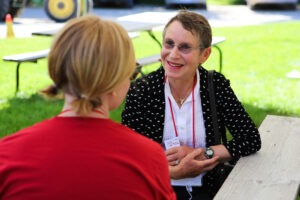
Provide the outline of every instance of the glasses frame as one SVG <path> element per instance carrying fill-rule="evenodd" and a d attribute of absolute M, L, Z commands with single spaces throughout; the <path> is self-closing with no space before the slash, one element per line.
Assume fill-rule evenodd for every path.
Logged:
<path fill-rule="evenodd" d="M 172 44 L 172 45 L 167 43 L 166 41 L 163 41 L 163 48 L 167 49 L 168 50 L 173 50 L 174 47 L 176 47 L 180 53 L 184 54 L 188 54 L 192 52 L 194 50 L 200 49 L 201 50 L 205 49 L 206 48 L 202 46 L 204 45 L 200 45 L 196 47 L 190 47 L 186 48 L 185 45 L 187 44 L 182 44 L 178 45 Z"/>

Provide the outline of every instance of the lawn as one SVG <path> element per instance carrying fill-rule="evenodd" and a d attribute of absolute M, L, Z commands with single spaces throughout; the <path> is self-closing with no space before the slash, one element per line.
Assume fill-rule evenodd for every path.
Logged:
<path fill-rule="evenodd" d="M 223 51 L 223 73 L 227 78 L 231 80 L 231 84 L 237 95 L 247 109 L 258 127 L 266 115 L 270 114 L 292 116 L 300 116 L 300 106 L 299 102 L 300 94 L 298 91 L 300 86 L 300 79 L 295 79 L 287 78 L 286 74 L 294 70 L 300 71 L 300 35 L 299 31 L 300 27 L 300 22 L 284 22 L 263 25 L 240 27 L 213 28 L 213 34 L 216 36 L 226 36 L 226 41 L 219 45 Z M 0 69 L 1 73 L 0 80 L 0 137 L 14 132 L 22 128 L 33 124 L 37 122 L 55 115 L 59 112 L 62 105 L 62 100 L 44 100 L 37 92 L 52 82 L 47 75 L 47 63 L 45 58 L 37 63 L 30 63 L 22 64 L 20 71 L 20 92 L 15 96 L 15 63 L 4 62 L 0 59 Z M 42 37 L 32 37 L 30 38 L 0 39 L 0 56 L 45 49 L 50 47 L 52 38 Z M 160 52 L 157 44 L 152 41 L 147 34 L 143 33 L 137 38 L 133 39 L 137 58 Z M 204 66 L 208 69 L 218 69 L 218 53 L 214 48 L 212 55 Z M 122 107 L 112 112 L 111 115 L 114 120 L 119 121 Z M 146 66 L 144 70 L 146 72 L 152 71 L 160 65 L 155 64 L 150 66 Z M 161 32 L 157 31 L 156 36 L 161 39 Z"/>

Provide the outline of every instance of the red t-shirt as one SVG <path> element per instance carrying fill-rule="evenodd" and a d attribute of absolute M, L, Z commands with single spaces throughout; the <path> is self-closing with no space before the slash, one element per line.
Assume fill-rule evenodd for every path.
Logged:
<path fill-rule="evenodd" d="M 141 199 L 177 199 L 170 184 L 167 161 L 162 148 L 156 143 L 136 133 L 128 128 L 109 119 L 66 117 L 54 117 L 6 137 L 0 140 L 0 200 L 88 200 Z"/>

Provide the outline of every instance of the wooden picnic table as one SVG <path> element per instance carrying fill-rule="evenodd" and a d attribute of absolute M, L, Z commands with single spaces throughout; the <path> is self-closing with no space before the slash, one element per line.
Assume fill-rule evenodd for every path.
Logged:
<path fill-rule="evenodd" d="M 300 178 L 300 118 L 268 115 L 263 122 L 259 129 L 262 141 L 262 147 L 260 151 L 255 154 L 240 159 L 232 171 L 215 197 L 214 200 L 295 200 L 299 194 Z"/>

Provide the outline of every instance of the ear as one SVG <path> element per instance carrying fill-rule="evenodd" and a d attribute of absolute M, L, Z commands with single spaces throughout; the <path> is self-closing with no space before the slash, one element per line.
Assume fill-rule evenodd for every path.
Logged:
<path fill-rule="evenodd" d="M 211 53 L 211 47 L 207 47 L 209 48 L 205 48 L 201 53 L 200 58 L 200 63 L 203 64 L 209 57 Z"/>
<path fill-rule="evenodd" d="M 114 97 L 118 95 L 117 94 L 115 91 L 111 91 L 110 93 L 109 91 L 109 95 Z"/>

